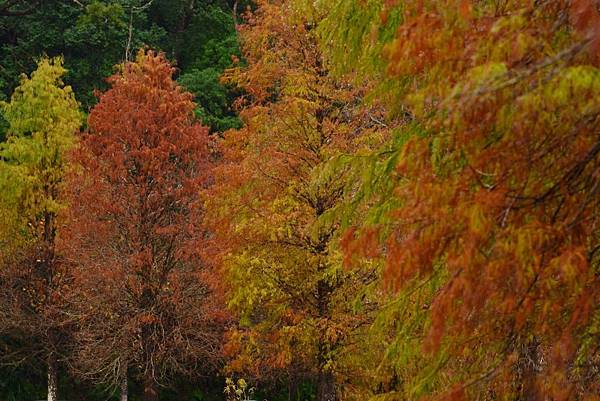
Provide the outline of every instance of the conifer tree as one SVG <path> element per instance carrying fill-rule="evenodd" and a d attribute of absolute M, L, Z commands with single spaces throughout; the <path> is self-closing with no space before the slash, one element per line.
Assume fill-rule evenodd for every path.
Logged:
<path fill-rule="evenodd" d="M 225 79 L 242 87 L 248 95 L 242 100 L 244 128 L 226 133 L 220 147 L 222 158 L 216 169 L 214 186 L 207 192 L 207 206 L 217 252 L 216 262 L 222 266 L 229 289 L 229 307 L 240 320 L 239 327 L 229 333 L 228 350 L 232 359 L 231 370 L 270 379 L 284 379 L 289 385 L 291 399 L 297 399 L 297 384 L 301 381 L 313 381 L 317 401 L 336 401 L 341 395 L 341 383 L 349 379 L 348 367 L 341 364 L 341 357 L 356 340 L 361 327 L 369 323 L 374 300 L 366 295 L 366 289 L 378 276 L 372 265 L 360 265 L 350 271 L 343 270 L 338 245 L 340 223 L 334 213 L 346 194 L 346 173 L 342 170 L 330 175 L 320 174 L 327 162 L 338 155 L 358 150 L 365 131 L 372 128 L 371 116 L 360 105 L 360 90 L 346 81 L 339 81 L 330 76 L 317 43 L 316 27 L 324 12 L 304 4 L 261 1 L 256 12 L 248 16 L 249 24 L 241 28 L 243 48 L 248 65 L 229 72 Z M 354 307 L 356 298 L 363 307 Z"/>
<path fill-rule="evenodd" d="M 70 274 L 63 264 L 55 246 L 60 219 L 66 205 L 62 185 L 68 169 L 67 152 L 76 144 L 76 133 L 79 129 L 82 118 L 71 88 L 64 85 L 61 79 L 65 72 L 60 58 L 49 59 L 43 58 L 38 63 L 38 67 L 29 77 L 23 76 L 20 86 L 16 89 L 9 103 L 2 104 L 3 114 L 9 125 L 7 141 L 0 146 L 0 200 L 2 207 L 2 268 L 0 272 L 3 282 L 1 290 L 2 307 L 5 311 L 1 325 L 7 335 L 20 334 L 24 349 L 23 358 L 32 357 L 36 364 L 46 363 L 48 380 L 48 401 L 57 401 L 58 370 L 59 364 L 64 357 L 65 343 L 69 332 L 65 330 L 64 301 L 69 282 Z"/>
<path fill-rule="evenodd" d="M 122 71 L 110 78 L 111 88 L 100 96 L 89 117 L 89 130 L 73 158 L 81 168 L 71 176 L 71 213 L 62 245 L 76 273 L 75 282 L 78 293 L 74 304 L 81 330 L 77 331 L 75 364 L 82 375 L 113 386 L 126 385 L 128 376 L 141 381 L 144 401 L 159 400 L 159 386 L 175 374 L 208 374 L 217 366 L 222 318 L 203 253 L 203 243 L 207 234 L 202 225 L 203 208 L 198 194 L 210 177 L 208 129 L 196 122 L 191 94 L 183 90 L 172 78 L 174 70 L 163 54 L 140 51 L 135 62 L 124 64 Z"/>
<path fill-rule="evenodd" d="M 590 0 L 539 2 L 517 1 L 493 2 L 462 0 L 389 2 L 341 0 L 321 36 L 338 45 L 323 47 L 332 50 L 331 58 L 339 62 L 344 47 L 362 46 L 349 52 L 361 66 L 366 43 L 385 42 L 386 78 L 382 89 L 407 116 L 402 140 L 394 149 L 388 162 L 394 165 L 387 175 L 395 205 L 378 224 L 358 226 L 347 235 L 346 256 L 378 253 L 386 262 L 386 285 L 397 290 L 399 304 L 420 291 L 421 310 L 427 311 L 414 334 L 422 337 L 423 354 L 407 358 L 414 343 L 401 324 L 389 353 L 399 357 L 388 361 L 396 372 L 408 373 L 392 390 L 408 398 L 432 395 L 441 399 L 592 399 L 597 391 L 598 336 L 599 198 L 598 172 L 600 167 L 598 50 L 600 41 L 597 2 Z M 379 16 L 370 19 L 371 30 L 359 33 L 364 20 L 357 15 L 362 5 L 379 7 Z M 356 40 L 342 42 L 343 35 L 359 32 Z M 376 34 L 392 31 L 392 37 Z"/>

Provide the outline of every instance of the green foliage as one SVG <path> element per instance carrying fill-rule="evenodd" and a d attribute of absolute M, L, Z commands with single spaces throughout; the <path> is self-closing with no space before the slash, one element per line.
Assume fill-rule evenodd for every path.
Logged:
<path fill-rule="evenodd" d="M 57 213 L 62 206 L 55 191 L 66 170 L 65 154 L 75 143 L 75 134 L 81 125 L 82 117 L 71 87 L 63 85 L 62 77 L 65 72 L 60 58 L 50 59 L 44 58 L 38 62 L 38 68 L 28 77 L 22 77 L 21 84 L 15 91 L 9 103 L 2 103 L 3 114 L 9 125 L 7 142 L 0 147 L 2 162 L 0 166 L 0 177 L 1 193 L 5 208 L 14 208 L 19 210 L 19 218 L 36 218 L 41 213 Z"/>
<path fill-rule="evenodd" d="M 148 3 L 149 7 L 141 7 L 147 3 L 139 0 L 95 0 L 79 5 L 75 2 L 44 2 L 32 13 L 19 18 L 9 17 L 0 17 L 0 35 L 5 38 L 0 50 L 0 86 L 4 94 L 10 94 L 18 84 L 18 75 L 33 70 L 36 58 L 44 54 L 51 56 L 64 55 L 65 65 L 68 70 L 65 81 L 72 86 L 77 97 L 86 111 L 97 102 L 93 91 L 107 89 L 106 78 L 115 72 L 115 66 L 124 60 L 129 41 L 129 57 L 138 49 L 145 46 L 165 51 L 169 58 L 176 61 L 183 77 L 182 82 L 189 84 L 199 103 L 198 116 L 214 130 L 224 130 L 241 125 L 229 105 L 237 94 L 221 84 L 218 77 L 224 70 L 232 65 L 232 56 L 240 57 L 232 14 L 226 3 L 218 4 L 205 0 L 159 0 Z M 131 22 L 131 41 L 129 28 Z"/>
<path fill-rule="evenodd" d="M 381 54 L 385 45 L 394 39 L 396 29 L 401 21 L 402 10 L 398 6 L 385 15 L 385 22 L 382 11 L 386 2 L 382 0 L 371 0 L 358 2 L 354 0 L 336 0 L 334 5 L 328 0 L 316 1 L 317 7 L 324 10 L 325 18 L 318 26 L 319 33 L 325 54 L 330 62 L 330 66 L 335 73 L 341 74 L 353 71 L 358 72 L 362 75 L 383 75 L 386 64 Z"/>
<path fill-rule="evenodd" d="M 67 66 L 70 72 L 67 78 L 73 85 L 84 105 L 88 106 L 95 103 L 94 89 L 103 90 L 107 88 L 105 78 L 111 75 L 114 71 L 114 66 L 125 58 L 125 47 L 128 40 L 128 31 L 129 17 L 126 2 L 105 3 L 100 1 L 95 1 L 86 6 L 84 11 L 80 13 L 76 23 L 65 30 L 64 35 L 64 46 L 61 50 L 65 55 Z M 132 38 L 131 48 L 136 49 L 143 45 L 156 46 L 164 37 L 166 33 L 163 29 L 153 24 L 149 24 L 144 14 L 134 13 L 134 27 Z"/>
<path fill-rule="evenodd" d="M 219 7 L 213 5 L 205 8 L 194 15 L 186 32 L 174 41 L 175 51 L 179 56 L 179 65 L 183 72 L 177 81 L 194 95 L 197 106 L 195 112 L 197 117 L 213 131 L 225 131 L 232 128 L 240 128 L 241 122 L 231 107 L 232 102 L 240 93 L 220 83 L 220 76 L 225 69 L 232 66 L 233 58 L 241 58 L 237 37 L 233 23 L 232 16 Z M 189 48 L 189 43 L 197 43 L 193 48 Z"/>
<path fill-rule="evenodd" d="M 0 75 L 8 84 L 5 90 L 10 91 L 18 84 L 17 77 L 22 73 L 31 71 L 35 65 L 35 59 L 44 54 L 51 56 L 64 55 L 65 65 L 69 71 L 65 79 L 72 87 L 86 110 L 95 103 L 94 89 L 106 89 L 105 78 L 113 72 L 113 66 L 123 60 L 128 34 L 129 15 L 127 11 L 130 4 L 129 0 L 106 2 L 95 0 L 83 8 L 73 2 L 42 3 L 33 13 L 19 18 L 0 18 L 0 31 L 4 36 L 14 38 L 4 42 L 0 52 L 1 65 Z M 134 13 L 134 28 L 132 34 L 132 50 L 144 45 L 156 47 L 165 36 L 165 31 L 148 19 L 144 13 Z"/>
<path fill-rule="evenodd" d="M 186 27 L 183 31 L 177 30 L 174 24 L 181 24 L 181 16 L 175 21 L 166 24 L 170 35 L 170 46 L 169 50 L 177 60 L 179 68 L 183 70 L 194 69 L 203 69 L 211 67 L 221 71 L 231 65 L 231 55 L 239 56 L 239 52 L 233 18 L 230 11 L 213 4 L 196 4 L 197 10 L 187 16 Z M 164 7 L 173 8 L 170 1 L 158 2 L 156 7 L 163 10 Z M 161 14 L 168 16 L 168 11 Z"/>
<path fill-rule="evenodd" d="M 32 400 L 43 399 L 43 391 L 40 390 L 43 388 L 43 381 L 40 375 L 31 372 L 30 367 L 10 368 L 4 367 L 0 369 L 0 398 L 4 401 L 19 401 L 28 399 Z"/>
<path fill-rule="evenodd" d="M 195 100 L 197 104 L 195 111 L 196 116 L 206 125 L 210 127 L 212 131 L 225 131 L 232 128 L 241 128 L 241 122 L 235 113 L 231 110 L 230 106 L 234 93 L 224 86 L 219 81 L 220 73 L 217 69 L 211 68 L 207 68 L 202 70 L 194 69 L 180 76 L 178 82 L 189 91 L 195 94 Z"/>

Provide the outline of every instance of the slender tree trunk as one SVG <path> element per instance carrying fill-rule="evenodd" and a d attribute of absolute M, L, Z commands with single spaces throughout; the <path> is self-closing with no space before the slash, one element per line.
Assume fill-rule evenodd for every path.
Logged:
<path fill-rule="evenodd" d="M 237 32 L 238 26 L 238 10 L 237 12 L 238 4 L 238 0 L 235 0 L 233 4 L 232 11 L 234 26 Z"/>
<path fill-rule="evenodd" d="M 151 339 L 154 328 L 153 323 L 144 323 L 141 328 L 141 342 L 145 371 L 144 369 L 143 386 L 144 388 L 142 401 L 159 401 L 157 384 L 154 375 L 153 366 L 155 365 L 152 363 L 153 357 L 154 347 L 152 346 Z M 140 307 L 144 310 L 149 310 L 155 303 L 155 297 L 151 289 L 147 287 L 142 291 Z M 145 277 L 150 277 L 151 268 L 147 266 L 147 271 L 143 272 Z"/>
<path fill-rule="evenodd" d="M 58 401 L 57 393 L 58 387 L 58 382 L 57 363 L 56 356 L 52 352 L 48 355 L 47 364 L 47 401 Z"/>
<path fill-rule="evenodd" d="M 127 374 L 125 373 L 121 380 L 120 387 L 120 401 L 128 401 L 128 383 Z"/>
<path fill-rule="evenodd" d="M 337 395 L 336 388 L 335 379 L 331 371 L 320 371 L 317 380 L 317 394 L 316 401 L 337 401 Z"/>
<path fill-rule="evenodd" d="M 130 15 L 128 31 L 128 36 L 126 44 L 125 53 L 125 62 L 127 63 L 129 60 L 131 48 L 133 29 L 133 17 L 134 9 L 132 4 L 130 11 Z"/>
<path fill-rule="evenodd" d="M 295 375 L 290 375 L 289 378 L 289 382 L 288 393 L 289 391 L 288 397 L 288 401 L 296 401 L 299 399 L 298 394 L 298 381 Z"/>
<path fill-rule="evenodd" d="M 150 372 L 149 371 L 144 379 L 144 384 L 143 401 L 159 401 L 157 384 L 156 383 Z"/>
<path fill-rule="evenodd" d="M 322 332 L 318 345 L 318 363 L 317 394 L 316 401 L 337 401 L 337 396 L 335 380 L 333 373 L 327 366 L 328 358 L 328 350 L 332 346 Z M 324 318 L 329 320 L 330 314 L 329 306 L 331 298 L 332 288 L 330 284 L 322 279 L 317 284 L 317 301 L 320 318 Z M 326 243 L 321 243 L 321 249 L 326 250 Z M 316 210 L 317 216 L 321 215 L 322 210 Z"/>
<path fill-rule="evenodd" d="M 45 267 L 46 283 L 46 291 L 50 292 L 53 285 L 54 275 L 54 243 L 55 235 L 53 221 L 54 223 L 54 213 L 44 211 L 44 231 L 43 235 L 44 243 L 43 255 L 42 259 Z M 58 362 L 55 352 L 49 351 L 47 358 L 47 401 L 58 401 Z M 49 349 L 56 349 L 56 334 L 54 330 L 50 330 L 47 342 Z M 45 187 L 45 195 L 47 199 L 54 199 L 53 192 L 47 184 Z"/>

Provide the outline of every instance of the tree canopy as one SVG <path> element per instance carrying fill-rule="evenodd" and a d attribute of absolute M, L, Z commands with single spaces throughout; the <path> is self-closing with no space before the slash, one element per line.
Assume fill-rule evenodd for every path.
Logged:
<path fill-rule="evenodd" d="M 0 157 L 0 364 L 0 395 L 0 399 L 137 400 L 410 401 L 597 401 L 600 389 L 600 3 L 596 0 L 256 0 L 252 1 L 164 0 L 0 0 L 0 82 L 3 91 Z"/>

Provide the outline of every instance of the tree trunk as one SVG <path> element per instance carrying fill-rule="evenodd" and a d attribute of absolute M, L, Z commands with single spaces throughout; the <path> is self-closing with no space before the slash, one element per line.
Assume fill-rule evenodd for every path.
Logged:
<path fill-rule="evenodd" d="M 237 32 L 238 28 L 238 17 L 237 19 L 238 13 L 237 9 L 238 7 L 238 0 L 235 0 L 233 4 L 233 8 L 232 13 L 233 17 L 234 27 L 236 30 Z"/>
<path fill-rule="evenodd" d="M 154 374 L 154 365 L 153 361 L 154 357 L 154 348 L 151 338 L 155 328 L 154 323 L 144 323 L 141 328 L 141 343 L 143 355 L 143 363 L 144 369 L 143 386 L 144 388 L 142 401 L 159 401 L 157 383 Z M 140 305 L 143 310 L 150 310 L 155 303 L 156 298 L 152 290 L 147 286 L 142 292 Z M 150 277 L 151 268 L 149 266 L 144 273 L 144 277 Z"/>
<path fill-rule="evenodd" d="M 50 353 L 48 357 L 47 364 L 47 388 L 47 401 L 58 401 L 57 392 L 58 383 L 57 362 L 56 358 L 54 353 Z"/>
<path fill-rule="evenodd" d="M 120 401 L 128 401 L 128 385 L 127 374 L 125 374 L 122 379 L 121 381 L 120 388 Z"/>
<path fill-rule="evenodd" d="M 144 382 L 143 401 L 159 401 L 157 385 L 151 373 L 147 372 L 145 377 Z"/>
<path fill-rule="evenodd" d="M 288 401 L 296 401 L 299 399 L 298 392 L 298 381 L 295 375 L 291 375 L 289 376 L 288 395 Z"/>
<path fill-rule="evenodd" d="M 521 399 L 524 401 L 536 401 L 540 399 L 537 386 L 537 376 L 541 368 L 542 362 L 540 352 L 540 345 L 537 338 L 530 339 L 520 346 L 519 364 L 520 375 Z"/>
<path fill-rule="evenodd" d="M 317 394 L 316 401 L 337 401 L 337 395 L 336 390 L 335 379 L 333 375 L 330 371 L 320 371 L 317 381 Z"/>
<path fill-rule="evenodd" d="M 325 338 L 324 331 L 322 331 L 318 343 L 318 365 L 317 392 L 316 401 L 337 401 L 335 379 L 332 371 L 327 367 L 328 361 L 328 355 L 329 351 L 333 345 Z M 317 284 L 317 294 L 318 316 L 323 319 L 330 321 L 330 302 L 333 289 L 327 281 L 321 279 Z M 326 246 L 326 242 L 320 243 L 321 252 L 325 252 Z M 318 217 L 322 212 L 318 209 L 316 212 Z"/>

